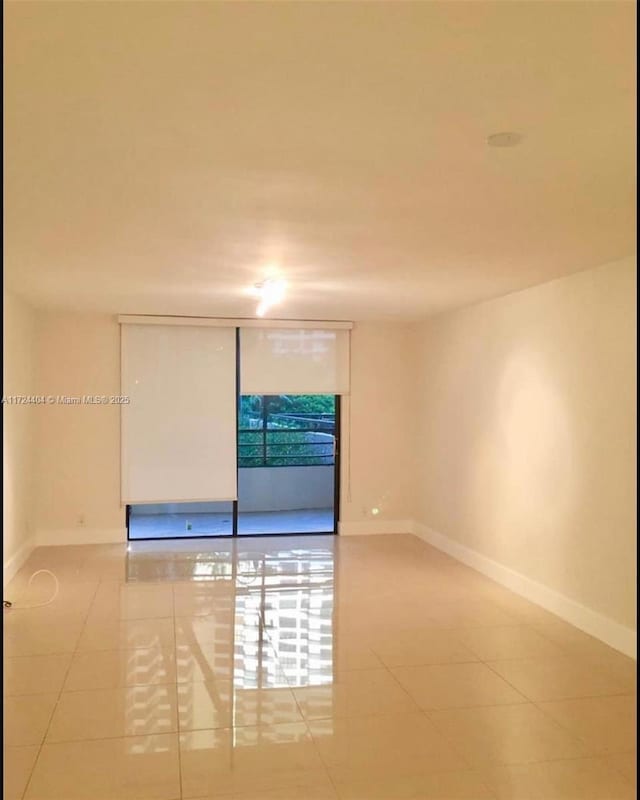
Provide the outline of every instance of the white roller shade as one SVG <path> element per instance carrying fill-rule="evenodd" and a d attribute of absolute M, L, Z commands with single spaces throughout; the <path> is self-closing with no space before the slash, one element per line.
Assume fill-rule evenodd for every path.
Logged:
<path fill-rule="evenodd" d="M 241 328 L 240 335 L 241 394 L 349 394 L 349 331 L 336 329 L 256 328 Z"/>
<path fill-rule="evenodd" d="M 236 498 L 236 365 L 234 328 L 124 324 L 121 328 L 122 344 L 122 394 L 129 397 L 129 403 L 122 406 L 121 430 L 122 438 L 122 502 L 129 503 L 232 500 Z"/>

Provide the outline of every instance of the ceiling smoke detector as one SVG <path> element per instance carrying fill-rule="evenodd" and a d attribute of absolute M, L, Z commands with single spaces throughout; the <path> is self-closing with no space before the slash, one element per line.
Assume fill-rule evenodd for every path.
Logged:
<path fill-rule="evenodd" d="M 498 147 L 502 148 L 509 147 L 514 147 L 521 143 L 523 139 L 523 135 L 516 132 L 498 132 L 487 137 L 487 142 L 490 147 Z"/>

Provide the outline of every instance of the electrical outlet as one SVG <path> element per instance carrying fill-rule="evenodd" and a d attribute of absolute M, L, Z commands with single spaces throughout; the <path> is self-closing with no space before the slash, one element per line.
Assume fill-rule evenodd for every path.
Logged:
<path fill-rule="evenodd" d="M 85 517 L 83 513 L 82 513 L 78 515 L 78 524 L 81 528 L 82 527 L 85 525 Z"/>

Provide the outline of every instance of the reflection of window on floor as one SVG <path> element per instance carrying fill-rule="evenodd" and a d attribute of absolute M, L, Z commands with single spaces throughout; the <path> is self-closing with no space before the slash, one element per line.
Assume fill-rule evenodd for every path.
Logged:
<path fill-rule="evenodd" d="M 266 725 L 290 717 L 290 695 L 255 691 L 290 687 L 332 684 L 334 675 L 333 613 L 334 609 L 334 555 L 332 547 L 315 547 L 310 551 L 280 548 L 273 554 L 253 553 L 248 549 L 239 556 L 235 547 L 208 553 L 194 547 L 194 551 L 180 551 L 179 556 L 159 555 L 157 550 L 133 552 L 128 556 L 127 575 L 129 581 L 168 579 L 186 582 L 173 590 L 186 615 L 175 615 L 176 667 L 185 680 L 179 695 L 181 713 L 187 725 L 195 719 L 197 702 L 206 702 L 231 724 L 243 718 L 246 724 Z M 217 613 L 198 614 L 213 607 Z M 147 669 L 154 670 L 158 667 L 150 662 Z M 196 689 L 190 688 L 192 681 L 200 684 Z"/>
<path fill-rule="evenodd" d="M 157 550 L 147 552 L 141 551 L 127 556 L 126 580 L 131 582 L 140 581 L 186 581 L 190 586 L 202 582 L 204 588 L 216 580 L 231 580 L 233 567 L 229 557 L 229 553 L 208 551 L 205 553 L 195 552 L 181 552 L 179 558 L 167 554 L 160 564 Z"/>
<path fill-rule="evenodd" d="M 281 675 L 275 676 L 278 681 L 284 680 L 283 685 L 296 686 L 320 685 L 333 682 L 333 625 L 334 591 L 333 550 L 325 552 L 314 552 L 314 559 L 300 565 L 299 557 L 289 560 L 285 554 L 279 564 L 268 558 L 253 575 L 246 574 L 246 594 L 241 603 L 248 620 L 258 620 L 259 628 L 263 632 L 261 658 L 267 663 L 274 652 Z M 247 667 L 238 658 L 235 676 L 240 683 L 248 681 Z M 259 663 L 255 681 L 266 675 Z M 236 611 L 236 626 L 241 621 Z M 298 570 L 303 570 L 302 574 L 294 574 Z"/>
<path fill-rule="evenodd" d="M 243 598 L 238 597 L 235 628 L 236 637 L 234 679 L 234 717 L 237 721 L 251 719 L 254 725 L 268 725 L 291 718 L 291 695 L 264 691 L 256 694 L 255 689 L 272 689 L 325 684 L 333 682 L 333 643 L 330 626 L 333 586 L 328 584 L 321 590 L 326 600 L 321 604 L 329 615 L 324 625 L 314 600 L 310 604 L 307 590 L 301 587 L 297 589 L 281 588 L 261 596 L 266 602 L 264 614 L 256 615 L 255 611 L 261 604 L 260 594 L 251 592 Z"/>

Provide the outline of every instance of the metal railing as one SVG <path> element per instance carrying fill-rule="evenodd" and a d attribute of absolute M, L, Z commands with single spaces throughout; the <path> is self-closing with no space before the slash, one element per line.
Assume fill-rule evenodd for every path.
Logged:
<path fill-rule="evenodd" d="M 310 430 L 334 433 L 335 429 L 335 413 L 287 413 L 281 412 L 269 414 L 269 419 L 276 425 L 283 424 L 287 428 L 292 428 L 301 429 L 297 426 L 312 426 Z"/>
<path fill-rule="evenodd" d="M 331 465 L 335 464 L 335 419 L 318 420 L 317 415 L 313 415 L 313 424 L 308 424 L 304 427 L 288 428 L 277 427 L 277 423 L 286 421 L 274 419 L 288 415 L 273 415 L 272 422 L 275 427 L 242 427 L 238 429 L 238 468 L 255 467 L 304 466 Z"/>

